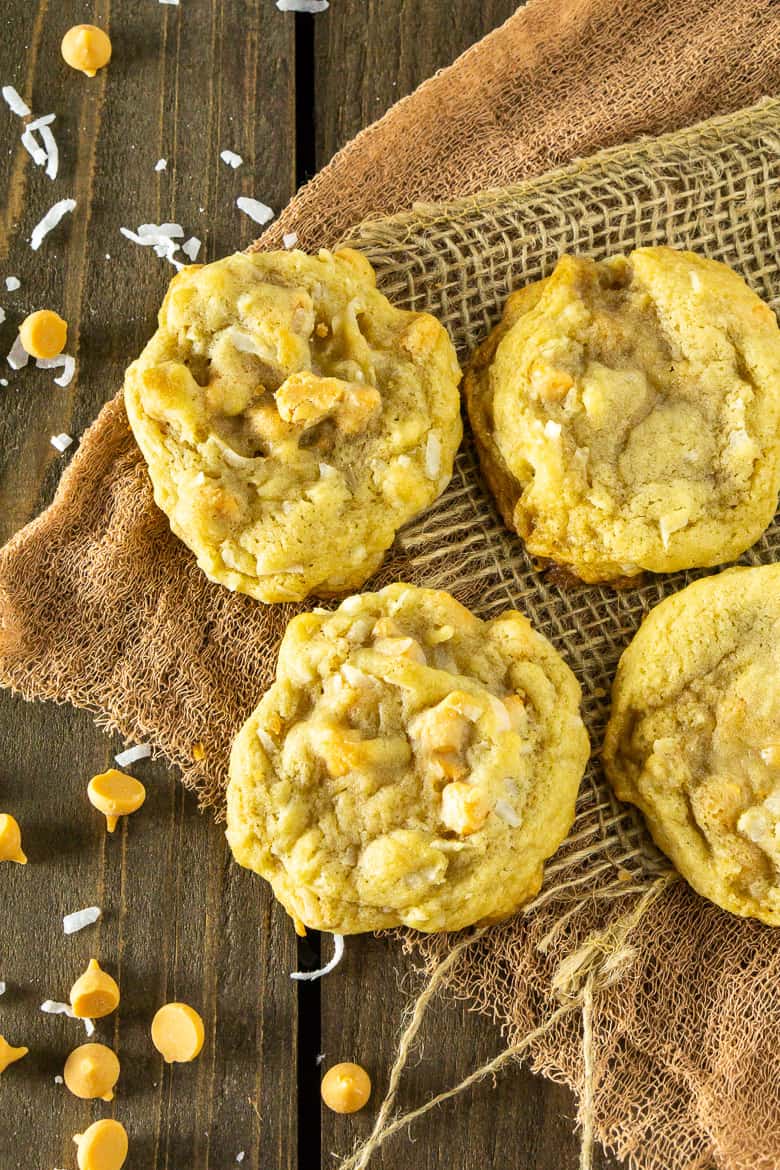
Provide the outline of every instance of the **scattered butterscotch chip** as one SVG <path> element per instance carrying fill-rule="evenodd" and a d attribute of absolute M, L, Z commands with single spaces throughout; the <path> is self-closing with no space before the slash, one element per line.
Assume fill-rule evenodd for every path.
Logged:
<path fill-rule="evenodd" d="M 78 1148 L 77 1159 L 79 1170 L 121 1170 L 128 1154 L 128 1140 L 126 1131 L 121 1123 L 112 1119 L 102 1119 L 90 1125 L 84 1133 L 73 1135 Z"/>
<path fill-rule="evenodd" d="M 109 1102 L 114 1096 L 114 1089 L 120 1073 L 120 1065 L 116 1054 L 108 1047 L 99 1043 L 87 1043 L 76 1048 L 69 1055 L 65 1063 L 63 1076 L 65 1085 L 75 1096 L 84 1099 L 101 1099 Z"/>
<path fill-rule="evenodd" d="M 345 1114 L 356 1112 L 364 1107 L 371 1095 L 371 1082 L 368 1074 L 360 1065 L 346 1062 L 335 1065 L 326 1072 L 321 1084 L 321 1096 L 326 1106 L 336 1113 Z"/>
<path fill-rule="evenodd" d="M 93 806 L 105 815 L 108 832 L 114 832 L 119 816 L 128 815 L 138 810 L 145 802 L 146 792 L 144 785 L 133 777 L 116 769 L 110 769 L 106 772 L 98 775 L 90 780 L 87 790 L 88 797 Z"/>
<path fill-rule="evenodd" d="M 24 1046 L 18 1047 L 14 1047 L 8 1044 L 4 1037 L 0 1034 L 0 1074 L 11 1064 L 21 1059 L 28 1054 L 29 1049 Z"/>
<path fill-rule="evenodd" d="M 116 1009 L 120 1000 L 120 992 L 116 981 L 106 972 L 101 969 L 97 960 L 91 959 L 86 970 L 76 981 L 70 990 L 70 1001 L 75 1017 L 93 1019 L 105 1017 Z"/>
<path fill-rule="evenodd" d="M 152 1042 L 167 1063 L 192 1061 L 197 1057 L 203 1046 L 205 1034 L 202 1018 L 191 1006 L 180 1002 L 172 1002 L 161 1007 L 154 1016 L 151 1027 Z"/>
<path fill-rule="evenodd" d="M 21 830 L 15 818 L 9 814 L 0 814 L 0 861 L 13 861 L 19 864 L 27 864 L 27 858 L 22 849 L 21 842 Z"/>
<path fill-rule="evenodd" d="M 67 323 L 55 311 L 44 309 L 32 313 L 23 320 L 19 329 L 19 337 L 24 350 L 32 357 L 38 359 L 51 359 L 62 353 L 67 341 Z"/>
<path fill-rule="evenodd" d="M 61 53 L 67 64 L 91 77 L 95 76 L 96 72 L 110 61 L 112 53 L 111 41 L 106 33 L 97 26 L 84 24 L 71 27 L 64 36 L 61 45 Z"/>

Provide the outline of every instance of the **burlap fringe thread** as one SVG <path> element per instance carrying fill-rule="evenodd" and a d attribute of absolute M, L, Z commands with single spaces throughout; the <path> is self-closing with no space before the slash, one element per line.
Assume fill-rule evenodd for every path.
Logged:
<path fill-rule="evenodd" d="M 657 139 L 609 150 L 555 173 L 507 190 L 490 192 L 447 206 L 417 206 L 411 213 L 360 226 L 348 240 L 363 250 L 377 269 L 380 287 L 399 305 L 430 310 L 446 323 L 461 353 L 467 353 L 495 322 L 510 288 L 547 275 L 563 250 L 601 256 L 659 242 L 695 249 L 734 265 L 775 308 L 779 265 L 767 229 L 772 201 L 769 192 L 772 164 L 780 146 L 780 101 L 764 101 L 756 107 Z M 591 930 L 583 942 L 556 964 L 549 989 L 559 1006 L 488 1062 L 417 1108 L 394 1115 L 400 1082 L 431 1001 L 439 990 L 458 983 L 458 968 L 492 927 L 475 930 L 453 943 L 405 942 L 427 954 L 429 975 L 401 1033 L 387 1091 L 370 1137 L 341 1163 L 341 1170 L 364 1170 L 385 1141 L 445 1101 L 524 1056 L 567 1015 L 581 1014 L 583 1076 L 578 1086 L 582 1170 L 590 1170 L 596 1133 L 593 999 L 623 979 L 637 956 L 631 937 L 649 910 L 677 879 L 653 847 L 634 812 L 619 805 L 593 764 L 583 787 L 573 832 L 548 868 L 542 892 L 515 920 L 521 932 L 524 920 L 551 901 L 571 900 L 536 946 L 541 954 L 560 943 L 566 925 L 599 904 L 609 908 L 628 896 L 637 898 L 630 910 Z M 402 548 L 411 557 L 409 577 L 452 589 L 485 617 L 517 605 L 561 648 L 584 684 L 586 719 L 597 744 L 606 713 L 606 692 L 617 658 L 649 607 L 699 574 L 689 572 L 647 582 L 625 595 L 599 588 L 562 594 L 539 576 L 518 543 L 505 531 L 481 488 L 474 453 L 468 445 L 460 456 L 453 482 L 440 504 L 402 535 Z M 777 559 L 780 533 L 777 523 L 746 559 L 750 564 Z M 750 223 L 752 246 L 746 246 L 744 224 Z M 765 252 L 754 241 L 767 240 Z"/>

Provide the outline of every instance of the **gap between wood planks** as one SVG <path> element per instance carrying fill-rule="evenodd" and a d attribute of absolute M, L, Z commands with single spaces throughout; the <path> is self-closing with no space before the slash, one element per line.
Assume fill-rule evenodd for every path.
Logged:
<path fill-rule="evenodd" d="M 297 982 L 298 1012 L 296 1055 L 298 1104 L 297 1159 L 299 1169 L 321 1167 L 321 1129 L 320 1068 L 316 1058 L 321 1050 L 321 981 Z M 297 12 L 295 16 L 294 50 L 295 54 L 295 168 L 296 188 L 300 188 L 316 172 L 315 37 L 314 16 Z M 314 970 L 322 966 L 320 934 L 311 930 L 306 938 L 297 940 L 298 970 Z"/>

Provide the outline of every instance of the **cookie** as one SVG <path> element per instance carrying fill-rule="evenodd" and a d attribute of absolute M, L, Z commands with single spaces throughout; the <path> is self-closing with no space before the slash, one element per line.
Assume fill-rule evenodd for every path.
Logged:
<path fill-rule="evenodd" d="M 772 310 L 729 267 L 688 252 L 657 246 L 600 262 L 564 255 L 549 278 L 510 295 L 501 322 L 474 354 L 464 376 L 464 391 L 484 473 L 507 525 L 519 533 L 532 555 L 554 561 L 585 582 L 616 581 L 647 571 L 666 572 L 733 560 L 758 539 L 774 515 L 780 483 L 780 330 Z"/>
<path fill-rule="evenodd" d="M 665 600 L 650 613 L 621 659 L 613 690 L 612 709 L 604 749 L 604 767 L 618 797 L 636 805 L 644 815 L 653 838 L 695 890 L 728 911 L 780 926 L 780 563 L 756 568 L 735 568 L 697 582 Z"/>
<path fill-rule="evenodd" d="M 281 644 L 276 680 L 238 734 L 231 753 L 226 833 L 236 861 L 264 876 L 297 925 L 346 934 L 406 924 L 422 931 L 452 930 L 508 916 L 540 889 L 544 861 L 554 852 L 572 825 L 577 791 L 590 749 L 579 711 L 580 690 L 574 676 L 550 644 L 514 610 L 483 623 L 446 593 L 395 583 L 378 592 L 348 597 L 334 612 L 316 611 L 293 618 Z"/>
<path fill-rule="evenodd" d="M 130 423 L 149 470 L 156 502 L 210 579 L 264 602 L 299 600 L 311 593 L 336 596 L 361 586 L 381 562 L 399 527 L 434 501 L 448 483 L 461 434 L 458 361 L 445 329 L 431 315 L 398 310 L 376 289 L 373 268 L 357 251 L 346 250 L 309 256 L 301 252 L 239 253 L 203 267 L 190 266 L 174 277 L 160 312 L 158 329 L 125 378 L 125 400 Z"/>

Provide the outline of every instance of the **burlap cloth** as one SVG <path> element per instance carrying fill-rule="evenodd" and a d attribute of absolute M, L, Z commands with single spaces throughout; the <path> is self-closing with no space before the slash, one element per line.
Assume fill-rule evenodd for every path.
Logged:
<path fill-rule="evenodd" d="M 612 151 L 512 189 L 477 196 L 480 189 L 528 177 L 595 148 L 738 108 L 776 91 L 780 77 L 780 6 L 771 0 L 537 0 L 358 137 L 299 195 L 258 245 L 269 246 L 294 229 L 304 247 L 333 244 L 366 214 L 398 211 L 418 199 L 473 196 L 447 208 L 427 206 L 353 230 L 352 236 L 377 266 L 381 287 L 399 304 L 432 310 L 445 322 L 463 352 L 495 321 L 509 287 L 550 271 L 559 252 L 574 249 L 597 256 L 659 241 L 694 247 L 737 267 L 770 303 L 777 304 L 780 276 L 776 252 L 780 103 L 773 101 L 662 139 Z M 438 979 L 503 1024 L 510 1054 L 530 1052 L 535 1067 L 579 1090 L 586 1149 L 591 1134 L 646 1170 L 681 1170 L 712 1166 L 756 1170 L 780 1167 L 780 960 L 773 930 L 723 914 L 670 877 L 633 813 L 616 805 L 595 764 L 583 784 L 576 824 L 530 911 L 453 949 L 453 939 L 412 940 Z M 219 809 L 230 738 L 270 680 L 278 638 L 293 607 L 264 607 L 207 582 L 154 506 L 146 472 L 117 397 L 87 432 L 50 508 L 13 538 L 0 555 L 0 681 L 28 697 L 70 700 L 135 739 L 148 739 L 182 767 L 182 780 Z M 447 587 L 485 616 L 519 605 L 555 643 L 581 677 L 592 738 L 598 745 L 615 661 L 647 608 L 687 580 L 685 575 L 653 579 L 623 594 L 592 586 L 563 590 L 536 570 L 496 518 L 467 440 L 444 500 L 403 534 L 377 580 L 401 578 Z M 776 524 L 746 560 L 776 560 L 780 531 Z"/>

